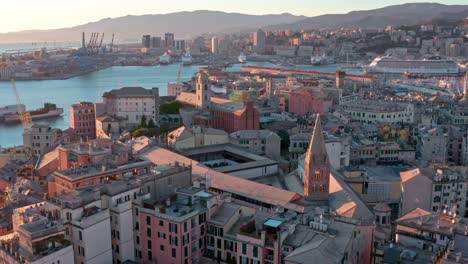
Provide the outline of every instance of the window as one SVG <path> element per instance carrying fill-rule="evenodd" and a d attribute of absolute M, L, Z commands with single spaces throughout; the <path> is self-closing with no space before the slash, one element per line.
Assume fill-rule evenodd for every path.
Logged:
<path fill-rule="evenodd" d="M 148 251 L 148 260 L 151 261 L 152 259 L 152 252 L 150 251 Z"/>
<path fill-rule="evenodd" d="M 140 237 L 138 236 L 136 236 L 136 242 L 139 246 L 140 242 Z"/>
<path fill-rule="evenodd" d="M 78 232 L 79 236 L 79 240 L 82 241 L 82 231 L 80 231 Z"/>
<path fill-rule="evenodd" d="M 116 245 L 116 253 L 119 253 L 120 249 L 119 251 L 119 245 Z"/>
<path fill-rule="evenodd" d="M 160 250 L 163 251 L 164 251 L 164 245 L 160 245 Z"/>
<path fill-rule="evenodd" d="M 246 255 L 247 253 L 247 244 L 243 243 L 242 244 L 242 254 Z"/>
<path fill-rule="evenodd" d="M 184 233 L 187 232 L 188 227 L 188 223 L 186 222 L 184 222 Z"/>
<path fill-rule="evenodd" d="M 147 241 L 148 247 L 150 250 L 152 247 L 152 241 L 150 240 Z"/>
<path fill-rule="evenodd" d="M 146 223 L 147 225 L 151 225 L 151 217 L 150 216 L 146 216 Z"/>
<path fill-rule="evenodd" d="M 159 222 L 159 226 L 164 226 L 164 224 L 163 220 L 160 220 Z"/>
<path fill-rule="evenodd" d="M 188 247 L 186 247 L 188 246 L 184 247 L 184 257 L 187 257 L 188 255 Z"/>
<path fill-rule="evenodd" d="M 176 249 L 174 248 L 172 248 L 172 257 L 175 258 L 176 258 Z"/>
<path fill-rule="evenodd" d="M 151 229 L 149 228 L 147 228 L 147 236 L 150 237 L 151 237 Z"/>
<path fill-rule="evenodd" d="M 258 248 L 259 247 L 255 246 L 253 248 L 253 257 L 258 258 Z"/>

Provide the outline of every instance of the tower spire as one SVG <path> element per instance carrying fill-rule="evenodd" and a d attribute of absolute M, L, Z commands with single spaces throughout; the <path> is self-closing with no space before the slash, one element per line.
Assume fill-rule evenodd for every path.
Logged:
<path fill-rule="evenodd" d="M 329 183 L 330 165 L 324 139 L 321 123 L 320 115 L 317 114 L 315 125 L 307 152 L 305 158 L 304 194 L 305 198 L 309 200 L 324 201 L 328 200 L 329 188 Z"/>

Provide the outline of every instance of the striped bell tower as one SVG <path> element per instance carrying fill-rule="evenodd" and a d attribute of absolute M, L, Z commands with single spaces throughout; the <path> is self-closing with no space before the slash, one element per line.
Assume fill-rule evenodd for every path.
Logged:
<path fill-rule="evenodd" d="M 319 115 L 317 115 L 314 128 L 309 146 L 305 158 L 304 193 L 305 199 L 313 201 L 328 201 L 330 172 L 330 165 L 325 145 L 325 142 L 321 126 L 321 120 Z"/>

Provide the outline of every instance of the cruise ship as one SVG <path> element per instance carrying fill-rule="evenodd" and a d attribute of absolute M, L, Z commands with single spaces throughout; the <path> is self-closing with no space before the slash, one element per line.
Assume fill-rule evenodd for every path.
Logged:
<path fill-rule="evenodd" d="M 188 65 L 192 64 L 192 57 L 189 51 L 187 51 L 189 50 L 185 51 L 181 58 L 183 65 Z"/>
<path fill-rule="evenodd" d="M 171 62 L 171 58 L 170 53 L 169 55 L 166 51 L 164 54 L 159 57 L 159 60 L 160 64 L 165 65 L 170 64 Z"/>
<path fill-rule="evenodd" d="M 63 108 L 57 108 L 55 104 L 49 103 L 45 103 L 43 108 L 41 108 L 31 111 L 29 111 L 25 112 L 30 114 L 32 120 L 36 120 L 48 118 L 55 117 L 59 116 L 63 114 Z M 21 114 L 17 113 L 10 113 L 4 115 L 4 122 L 7 123 L 14 123 L 21 122 Z"/>
<path fill-rule="evenodd" d="M 369 73 L 384 73 L 407 74 L 458 74 L 459 70 L 457 64 L 452 60 L 446 59 L 442 59 L 439 57 L 434 57 L 426 59 L 420 60 L 404 60 L 388 57 L 376 57 L 368 66 L 363 69 Z"/>

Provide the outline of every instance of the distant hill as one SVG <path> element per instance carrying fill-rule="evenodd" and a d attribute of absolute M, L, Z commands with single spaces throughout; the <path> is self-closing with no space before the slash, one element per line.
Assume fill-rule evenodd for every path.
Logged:
<path fill-rule="evenodd" d="M 0 34 L 0 42 L 32 42 L 81 40 L 81 32 L 85 31 L 88 35 L 92 32 L 103 32 L 109 37 L 112 33 L 116 33 L 116 38 L 120 40 L 131 39 L 140 39 L 143 34 L 149 34 L 159 36 L 163 36 L 165 32 L 174 32 L 176 39 L 182 39 L 199 35 L 205 33 L 211 33 L 241 31 L 262 27 L 273 24 L 292 23 L 307 18 L 304 16 L 297 16 L 286 13 L 282 14 L 268 15 L 248 15 L 236 13 L 228 13 L 216 11 L 211 11 L 201 10 L 190 12 L 181 12 L 166 14 L 146 15 L 136 16 L 130 15 L 122 17 L 112 18 L 107 18 L 94 22 L 69 28 L 65 28 L 49 30 L 32 30 Z"/>
<path fill-rule="evenodd" d="M 435 19 L 447 19 L 451 20 L 455 17 L 459 19 L 463 18 L 463 14 L 468 15 L 468 5 L 446 5 L 435 3 L 408 3 L 406 4 L 390 6 L 382 8 L 364 11 L 353 11 L 346 14 L 330 14 L 307 18 L 303 20 L 291 23 L 281 24 L 266 27 L 266 29 L 291 29 L 334 28 L 381 28 L 390 25 L 411 25 L 431 21 Z"/>
<path fill-rule="evenodd" d="M 446 5 L 435 3 L 409 3 L 407 4 L 397 5 L 365 11 L 353 11 L 346 14 L 330 14 L 313 17 L 297 16 L 288 13 L 273 15 L 248 15 L 237 13 L 230 13 L 203 10 L 190 12 L 181 12 L 165 14 L 134 16 L 130 15 L 116 18 L 107 18 L 75 27 L 47 30 L 32 30 L 0 34 L 0 43 L 17 42 L 74 41 L 81 41 L 81 32 L 86 32 L 88 39 L 91 32 L 105 32 L 107 41 L 112 33 L 116 33 L 116 40 L 139 39 L 144 34 L 163 36 L 165 32 L 174 32 L 177 40 L 196 36 L 205 33 L 236 32 L 254 31 L 258 28 L 264 28 L 268 30 L 277 29 L 286 29 L 349 28 L 379 28 L 389 25 L 411 25 L 431 21 L 451 21 L 468 16 L 468 5 Z"/>

